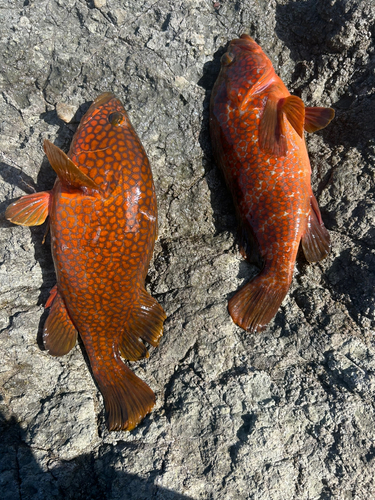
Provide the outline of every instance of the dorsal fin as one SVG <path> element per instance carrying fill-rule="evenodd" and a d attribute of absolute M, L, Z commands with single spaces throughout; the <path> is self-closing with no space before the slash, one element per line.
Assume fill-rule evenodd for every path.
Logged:
<path fill-rule="evenodd" d="M 305 112 L 305 123 L 304 127 L 307 132 L 312 133 L 317 131 L 327 126 L 334 117 L 335 112 L 332 108 L 318 107 L 306 107 Z"/>
<path fill-rule="evenodd" d="M 96 190 L 102 192 L 102 189 L 89 177 L 82 172 L 68 157 L 63 151 L 46 139 L 44 142 L 44 150 L 52 167 L 58 176 L 61 182 L 71 188 L 81 189 L 84 187 Z"/>

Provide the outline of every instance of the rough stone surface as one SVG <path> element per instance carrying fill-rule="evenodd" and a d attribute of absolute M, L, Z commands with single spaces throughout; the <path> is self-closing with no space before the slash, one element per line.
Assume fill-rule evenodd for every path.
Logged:
<path fill-rule="evenodd" d="M 0 109 L 1 135 L 0 349 L 2 360 L 0 368 L 0 497 L 5 500 L 72 499 L 144 500 L 149 499 L 359 500 L 372 498 L 375 490 L 375 350 L 373 337 L 375 322 L 375 202 L 374 198 L 375 144 L 375 6 L 372 0 L 106 0 L 0 0 Z M 41 245 L 45 228 L 19 228 L 4 221 L 3 212 L 9 202 L 28 192 L 52 188 L 55 176 L 43 154 L 42 143 L 46 137 L 66 151 L 78 122 L 90 103 L 102 91 L 113 91 L 121 98 L 149 156 L 153 170 L 159 205 L 159 237 L 147 284 L 168 313 L 164 338 L 147 361 L 133 364 L 135 370 L 156 392 L 158 402 L 152 414 L 132 433 L 105 431 L 102 398 L 94 383 L 80 345 L 63 358 L 53 358 L 40 348 L 40 330 L 46 316 L 42 307 L 55 280 L 49 244 Z M 287 85 L 309 105 L 330 105 L 336 109 L 336 118 L 327 129 L 307 138 L 313 170 L 313 184 L 333 243 L 331 255 L 321 263 L 309 266 L 300 255 L 291 290 L 266 332 L 249 336 L 234 325 L 227 312 L 227 299 L 256 271 L 241 259 L 236 240 L 236 224 L 232 202 L 212 158 L 208 130 L 209 97 L 227 41 L 245 32 L 253 36 L 268 54 Z"/>

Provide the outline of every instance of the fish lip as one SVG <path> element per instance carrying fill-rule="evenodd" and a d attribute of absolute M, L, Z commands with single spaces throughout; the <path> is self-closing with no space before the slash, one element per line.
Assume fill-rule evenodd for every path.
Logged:
<path fill-rule="evenodd" d="M 111 100 L 117 98 L 114 94 L 110 92 L 106 92 L 98 96 L 92 103 L 88 111 L 91 111 L 100 107 L 107 103 Z"/>
<path fill-rule="evenodd" d="M 236 46 L 250 52 L 260 52 L 260 47 L 255 41 L 255 40 L 248 35 L 247 34 L 243 34 L 240 38 L 234 39 L 230 42 L 230 46 Z"/>

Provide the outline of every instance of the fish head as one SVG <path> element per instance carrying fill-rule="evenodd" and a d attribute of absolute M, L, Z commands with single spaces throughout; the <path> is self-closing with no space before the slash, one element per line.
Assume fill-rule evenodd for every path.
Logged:
<path fill-rule="evenodd" d="M 118 182 L 122 165 L 128 160 L 129 148 L 129 140 L 133 142 L 135 133 L 125 110 L 119 99 L 113 94 L 108 92 L 97 97 L 82 119 L 72 141 L 68 156 L 84 174 L 88 176 L 98 185 L 107 190 Z"/>
<path fill-rule="evenodd" d="M 227 50 L 221 58 L 221 68 L 220 79 L 225 82 L 228 98 L 233 101 L 235 105 L 240 105 L 250 93 L 260 92 L 273 81 L 274 72 L 272 64 L 259 45 L 247 34 L 243 34 L 240 38 L 232 40 L 229 45 Z"/>

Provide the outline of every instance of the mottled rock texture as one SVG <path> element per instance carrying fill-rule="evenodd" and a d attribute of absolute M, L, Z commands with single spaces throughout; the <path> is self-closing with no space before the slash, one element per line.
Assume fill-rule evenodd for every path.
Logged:
<path fill-rule="evenodd" d="M 374 177 L 375 145 L 375 5 L 373 0 L 100 0 L 0 0 L 0 123 L 1 178 L 0 315 L 1 389 L 0 496 L 3 500 L 74 499 L 146 500 L 151 499 L 357 500 L 373 498 L 375 489 L 375 348 L 374 343 L 375 225 Z M 55 279 L 48 241 L 41 245 L 45 228 L 21 228 L 7 223 L 2 213 L 11 200 L 34 190 L 51 189 L 55 176 L 43 154 L 42 143 L 46 137 L 67 152 L 76 125 L 91 101 L 102 91 L 113 91 L 124 103 L 151 161 L 159 204 L 159 237 L 147 285 L 168 313 L 164 338 L 147 361 L 131 365 L 157 394 L 157 406 L 133 433 L 108 433 L 104 425 L 103 400 L 91 376 L 81 345 L 62 358 L 53 358 L 40 348 L 40 331 L 46 316 L 43 306 Z M 334 106 L 337 116 L 327 129 L 307 138 L 313 170 L 313 185 L 332 239 L 332 252 L 324 262 L 310 266 L 299 256 L 291 289 L 278 314 L 263 334 L 248 335 L 233 324 L 227 312 L 227 299 L 257 271 L 239 256 L 233 204 L 212 158 L 208 129 L 209 96 L 228 40 L 248 32 L 261 45 L 292 92 L 302 97 L 308 105 Z"/>

